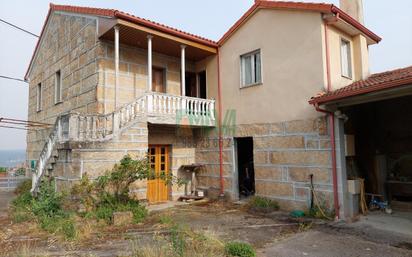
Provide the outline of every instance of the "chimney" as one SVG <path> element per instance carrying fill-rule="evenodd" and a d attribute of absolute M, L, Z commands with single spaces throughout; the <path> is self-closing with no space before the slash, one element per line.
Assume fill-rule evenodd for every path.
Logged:
<path fill-rule="evenodd" d="M 340 0 L 340 9 L 348 14 L 362 24 L 364 23 L 363 12 L 363 5 L 362 0 Z"/>

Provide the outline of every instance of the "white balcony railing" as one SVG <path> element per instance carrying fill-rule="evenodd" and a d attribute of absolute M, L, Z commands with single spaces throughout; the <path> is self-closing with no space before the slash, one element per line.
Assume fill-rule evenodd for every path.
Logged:
<path fill-rule="evenodd" d="M 122 129 L 133 121 L 139 118 L 143 121 L 149 122 L 153 124 L 164 124 L 181 125 L 199 127 L 211 127 L 215 126 L 215 100 L 181 96 L 177 96 L 158 93 L 150 92 L 135 100 L 135 101 L 120 108 L 114 112 L 104 115 L 83 115 L 76 113 L 71 113 L 62 118 L 62 137 L 61 141 L 101 141 L 110 139 L 115 135 L 117 131 Z"/>

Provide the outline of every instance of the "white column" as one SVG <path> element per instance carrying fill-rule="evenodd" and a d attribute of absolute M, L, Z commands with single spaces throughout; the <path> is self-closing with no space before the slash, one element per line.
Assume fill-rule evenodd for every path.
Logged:
<path fill-rule="evenodd" d="M 115 37 L 115 77 L 115 109 L 117 108 L 118 104 L 118 96 L 119 78 L 119 27 L 117 26 L 114 27 Z"/>
<path fill-rule="evenodd" d="M 153 36 L 149 35 L 147 36 L 148 44 L 148 57 L 147 64 L 148 62 L 147 69 L 147 75 L 148 73 L 147 82 L 147 89 L 149 92 L 152 91 L 152 40 Z"/>
<path fill-rule="evenodd" d="M 185 45 L 181 45 L 181 75 L 182 91 L 182 96 L 185 96 L 185 50 L 186 46 Z"/>

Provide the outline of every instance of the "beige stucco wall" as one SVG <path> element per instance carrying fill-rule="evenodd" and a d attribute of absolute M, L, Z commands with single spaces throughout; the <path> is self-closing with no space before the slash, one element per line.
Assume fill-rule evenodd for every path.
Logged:
<path fill-rule="evenodd" d="M 322 19 L 319 13 L 311 12 L 268 10 L 264 9 L 259 11 L 225 42 L 220 51 L 221 55 L 221 73 L 223 110 L 234 109 L 237 113 L 237 123 L 242 124 L 276 122 L 310 118 L 320 115 L 307 102 L 314 94 L 322 89 L 324 84 L 322 50 L 322 32 L 321 27 Z M 240 55 L 257 49 L 261 49 L 262 69 L 262 85 L 240 89 Z"/>
<path fill-rule="evenodd" d="M 96 18 L 91 18 L 68 15 L 60 13 L 53 13 L 50 18 L 41 41 L 39 49 L 29 74 L 29 91 L 28 120 L 54 124 L 56 117 L 61 114 L 72 110 L 82 113 L 97 113 L 96 88 L 98 77 L 97 72 L 96 57 L 98 54 L 96 31 Z M 36 160 L 44 144 L 44 140 L 49 134 L 49 130 L 40 130 L 36 131 L 29 131 L 27 135 L 27 156 L 28 160 Z M 62 81 L 62 98 L 63 102 L 55 105 L 54 101 L 55 73 L 59 70 L 61 71 Z M 42 110 L 38 113 L 36 109 L 37 93 L 37 87 L 38 83 L 42 83 Z"/>
<path fill-rule="evenodd" d="M 342 31 L 332 26 L 328 26 L 328 34 L 330 66 L 330 72 L 332 89 L 335 90 L 341 88 L 350 84 L 358 80 L 366 78 L 369 74 L 368 48 L 367 44 L 366 39 L 363 35 L 358 35 L 353 37 Z M 341 40 L 344 39 L 350 42 L 351 54 L 351 58 L 352 76 L 353 77 L 349 78 L 342 76 L 341 67 Z M 326 65 L 325 67 L 325 77 L 326 75 Z M 322 43 L 325 45 L 325 42 Z"/>

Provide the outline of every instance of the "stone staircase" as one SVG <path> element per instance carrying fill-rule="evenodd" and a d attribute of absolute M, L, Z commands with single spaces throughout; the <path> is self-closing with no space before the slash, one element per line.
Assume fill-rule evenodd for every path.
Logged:
<path fill-rule="evenodd" d="M 59 146 L 65 145 L 65 149 L 71 149 L 70 144 L 77 143 L 94 143 L 99 144 L 111 141 L 137 122 L 142 122 L 156 124 L 164 124 L 185 125 L 201 127 L 211 127 L 215 126 L 214 100 L 196 98 L 163 94 L 150 92 L 143 95 L 132 102 L 121 107 L 112 113 L 106 114 L 100 114 L 86 115 L 73 112 L 59 116 L 56 121 L 51 131 L 41 152 L 34 171 L 32 175 L 32 187 L 31 191 L 34 195 L 37 192 L 40 181 L 44 175 L 51 175 L 59 159 Z"/>

